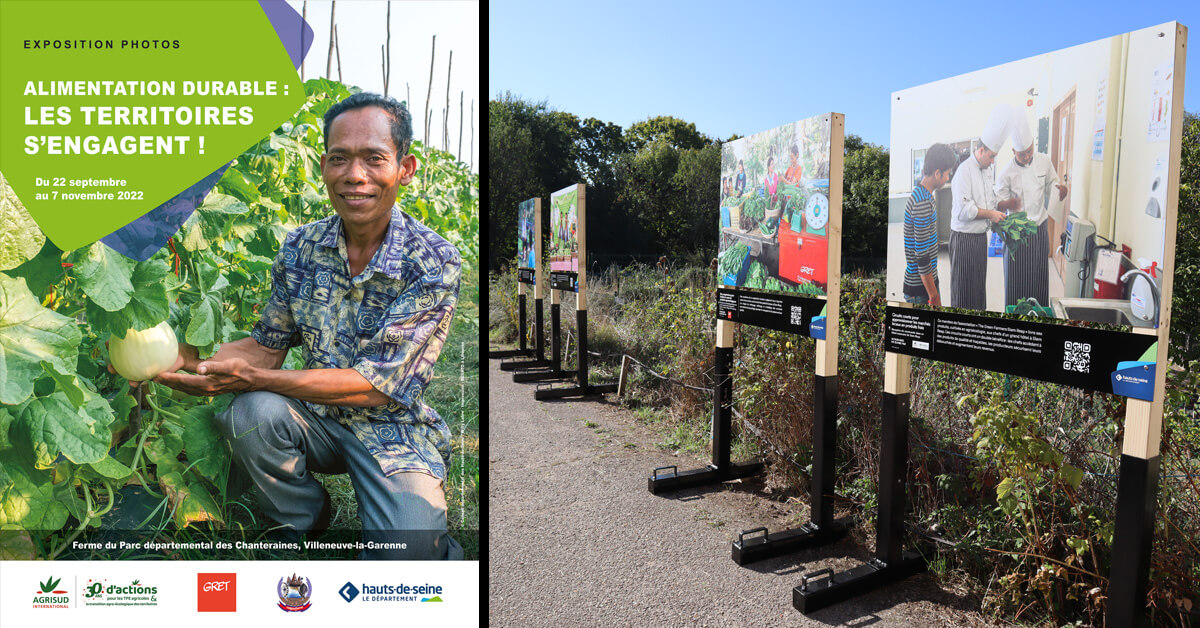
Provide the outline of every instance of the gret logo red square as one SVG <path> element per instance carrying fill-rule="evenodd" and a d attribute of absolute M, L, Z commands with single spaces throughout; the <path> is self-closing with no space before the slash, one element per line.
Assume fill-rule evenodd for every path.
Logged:
<path fill-rule="evenodd" d="M 236 573 L 198 573 L 197 580 L 197 611 L 202 612 L 236 612 Z"/>

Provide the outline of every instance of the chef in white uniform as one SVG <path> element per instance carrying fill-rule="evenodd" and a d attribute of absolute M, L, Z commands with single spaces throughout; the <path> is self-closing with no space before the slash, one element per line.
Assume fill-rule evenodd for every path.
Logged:
<path fill-rule="evenodd" d="M 1023 111 L 1014 107 L 1011 125 L 1014 157 L 1001 172 L 995 185 L 995 192 L 998 208 L 1009 213 L 1024 211 L 1027 218 L 1038 224 L 1038 231 L 1017 245 L 1007 244 L 1011 248 L 1004 257 L 1005 271 L 1005 305 L 1015 305 L 1022 298 L 1036 298 L 1040 306 L 1048 306 L 1048 270 L 1049 242 L 1048 223 L 1050 194 L 1057 194 L 1061 201 L 1068 193 L 1065 185 L 1057 185 L 1058 177 L 1048 156 L 1035 150 L 1029 123 Z"/>
<path fill-rule="evenodd" d="M 989 224 L 999 222 L 1005 215 L 998 211 L 991 165 L 1011 128 L 1012 112 L 1007 104 L 999 104 L 993 110 L 975 151 L 959 166 L 951 180 L 952 203 L 951 220 L 951 233 L 949 250 L 951 266 L 950 303 L 951 307 L 986 310 L 986 300 L 987 246 Z"/>

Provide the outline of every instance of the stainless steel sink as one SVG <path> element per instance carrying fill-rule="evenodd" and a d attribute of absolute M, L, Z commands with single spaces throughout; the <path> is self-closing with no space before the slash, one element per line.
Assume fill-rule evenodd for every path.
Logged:
<path fill-rule="evenodd" d="M 1128 301 L 1119 299 L 1100 299 L 1055 297 L 1051 299 L 1051 306 L 1056 316 L 1061 318 L 1135 327 L 1153 327 L 1153 322 L 1143 320 L 1133 315 L 1132 310 Z"/>

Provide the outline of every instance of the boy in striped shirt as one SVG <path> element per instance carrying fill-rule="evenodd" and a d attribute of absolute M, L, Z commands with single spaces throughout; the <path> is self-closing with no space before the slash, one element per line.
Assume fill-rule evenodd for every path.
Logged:
<path fill-rule="evenodd" d="M 904 248 L 906 265 L 903 290 L 905 301 L 916 304 L 928 304 L 938 306 L 942 304 L 938 287 L 937 270 L 938 241 L 936 213 L 933 192 L 947 184 L 959 162 L 953 151 L 946 144 L 935 143 L 926 152 L 921 181 L 915 186 L 906 206 L 903 228 Z"/>

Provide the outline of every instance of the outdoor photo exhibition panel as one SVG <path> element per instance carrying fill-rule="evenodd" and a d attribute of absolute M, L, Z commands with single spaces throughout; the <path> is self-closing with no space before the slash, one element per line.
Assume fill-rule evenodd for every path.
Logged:
<path fill-rule="evenodd" d="M 535 399 L 542 400 L 616 392 L 617 383 L 593 385 L 589 383 L 588 362 L 586 242 L 586 185 L 574 184 L 551 194 L 550 213 L 551 242 L 550 267 L 552 338 L 551 374 L 558 372 L 556 379 L 565 379 L 575 376 L 575 386 L 557 387 L 540 387 L 535 393 Z M 577 295 L 576 327 L 577 367 L 575 372 L 561 370 L 559 331 L 559 311 L 562 293 L 573 290 Z"/>
<path fill-rule="evenodd" d="M 1186 28 L 1173 22 L 893 93 L 892 105 L 886 347 L 876 559 L 847 573 L 805 581 L 792 592 L 795 606 L 806 613 L 925 568 L 919 554 L 902 551 L 911 357 L 916 356 L 1128 397 L 1107 601 L 1107 624 L 1131 626 L 1144 614 L 1156 499 L 1178 200 Z M 939 306 L 1109 323 L 1130 330 L 1119 332 L 945 312 Z"/>
<path fill-rule="evenodd" d="M 797 529 L 773 532 L 762 527 L 742 532 L 732 546 L 732 559 L 743 565 L 832 540 L 846 531 L 846 521 L 834 521 L 832 500 L 838 385 L 837 375 L 838 307 L 840 288 L 841 207 L 844 116 L 832 112 L 802 120 L 724 144 L 722 148 L 717 308 L 712 463 L 704 468 L 680 472 L 675 466 L 655 468 L 647 484 L 651 493 L 659 493 L 749 476 L 763 469 L 760 461 L 738 464 L 730 462 L 734 324 L 739 323 L 789 332 L 816 339 L 811 521 Z"/>
<path fill-rule="evenodd" d="M 518 349 L 489 351 L 489 358 L 534 358 L 513 364 L 523 367 L 548 365 L 544 357 L 543 310 L 541 287 L 542 283 L 541 244 L 541 198 L 524 201 L 518 205 L 518 262 L 517 267 L 518 279 Z M 526 284 L 533 286 L 535 315 L 535 347 L 527 347 L 528 329 L 527 323 Z"/>
<path fill-rule="evenodd" d="M 564 370 L 562 366 L 561 309 L 561 289 L 575 290 L 574 266 L 578 251 L 575 224 L 575 207 L 564 207 L 562 192 L 568 190 L 572 193 L 570 201 L 578 197 L 577 185 L 561 190 L 553 196 L 549 214 L 550 232 L 550 280 L 551 292 L 550 321 L 550 358 L 545 357 L 545 337 L 540 300 L 536 303 L 536 342 L 538 354 L 531 360 L 521 360 L 502 363 L 501 370 L 516 371 L 513 376 L 513 382 L 542 382 L 568 379 L 575 376 L 576 372 Z M 536 202 L 537 257 L 538 267 L 536 273 L 535 297 L 540 295 L 542 283 L 541 268 L 542 221 L 540 197 Z M 519 262 L 519 273 L 529 274 L 524 262 Z M 554 198 L 558 199 L 558 207 L 554 206 Z M 571 213 L 567 215 L 564 209 L 569 209 Z"/>

